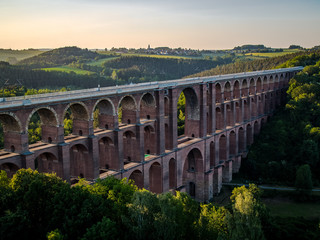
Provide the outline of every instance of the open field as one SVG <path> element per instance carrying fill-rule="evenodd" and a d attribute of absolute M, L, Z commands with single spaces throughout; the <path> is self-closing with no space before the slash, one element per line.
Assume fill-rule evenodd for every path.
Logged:
<path fill-rule="evenodd" d="M 296 202 L 286 198 L 275 198 L 271 199 L 269 198 L 265 198 L 267 199 L 262 199 L 262 200 L 270 210 L 270 214 L 273 216 L 286 217 L 303 217 L 309 219 L 319 218 L 320 214 L 320 203 Z"/>
<path fill-rule="evenodd" d="M 36 50 L 37 49 L 21 50 L 1 49 L 0 49 L 0 61 L 9 61 L 11 64 L 10 58 L 15 58 L 17 62 L 18 61 L 31 57 L 38 55 L 41 53 L 45 52 L 44 51 Z"/>
<path fill-rule="evenodd" d="M 280 196 L 268 197 L 262 197 L 262 202 L 267 206 L 270 211 L 270 216 L 289 217 L 303 217 L 307 219 L 312 219 L 319 218 L 320 214 L 320 202 L 297 202 L 291 199 L 290 194 L 293 195 L 292 191 L 278 191 L 278 193 L 281 193 Z M 219 195 L 213 198 L 213 203 L 217 206 L 225 206 L 230 204 L 230 197 L 232 193 L 232 187 L 228 186 L 223 186 Z M 319 192 L 313 192 L 312 195 L 315 196 L 320 196 Z M 269 191 L 273 191 L 271 190 L 263 190 L 264 192 Z"/>
<path fill-rule="evenodd" d="M 94 72 L 91 72 L 89 71 L 76 68 L 74 68 L 66 66 L 61 66 L 57 67 L 47 68 L 42 68 L 39 70 L 50 71 L 57 71 L 66 72 L 68 73 L 73 72 L 77 74 L 87 75 L 94 74 Z"/>
<path fill-rule="evenodd" d="M 282 56 L 288 54 L 299 52 L 301 50 L 295 49 L 284 49 L 284 51 L 282 52 L 278 52 L 262 53 L 247 53 L 246 56 L 253 56 L 257 57 L 255 56 L 262 57 L 273 57 Z"/>
<path fill-rule="evenodd" d="M 108 61 L 119 58 L 120 57 L 109 57 L 111 58 L 106 58 L 94 61 L 87 63 L 88 65 L 95 66 L 102 66 L 102 64 Z"/>

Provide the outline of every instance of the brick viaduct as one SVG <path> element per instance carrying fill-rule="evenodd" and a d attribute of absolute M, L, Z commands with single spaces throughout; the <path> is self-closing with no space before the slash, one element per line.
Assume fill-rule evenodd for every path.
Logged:
<path fill-rule="evenodd" d="M 143 187 L 157 193 L 164 192 L 174 189 L 187 192 L 199 201 L 206 201 L 220 191 L 222 183 L 231 181 L 233 172 L 238 172 L 241 161 L 241 156 L 245 155 L 254 138 L 275 108 L 285 101 L 288 82 L 302 67 L 198 78 L 186 79 L 102 88 L 2 99 L 0 103 L 0 118 L 4 131 L 4 149 L 0 154 L 0 168 L 6 170 L 9 177 L 20 168 L 36 168 L 41 172 L 55 172 L 64 179 L 71 182 L 79 176 L 92 180 L 112 175 L 116 177 L 133 179 L 138 187 Z M 28 126 L 31 117 L 36 111 L 41 118 L 42 142 L 28 145 Z M 185 134 L 179 137 L 177 133 L 177 101 L 182 91 L 186 98 Z M 64 115 L 71 110 L 73 117 L 73 134 L 64 137 Z M 99 126 L 95 130 L 93 126 L 93 113 L 97 107 L 99 111 Z M 118 108 L 122 109 L 122 121 L 118 121 Z"/>

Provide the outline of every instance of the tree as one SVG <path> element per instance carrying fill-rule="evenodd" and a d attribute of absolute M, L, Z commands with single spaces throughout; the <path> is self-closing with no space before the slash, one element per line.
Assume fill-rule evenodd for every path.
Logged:
<path fill-rule="evenodd" d="M 312 189 L 313 185 L 312 180 L 312 176 L 310 168 L 311 167 L 307 164 L 301 166 L 297 169 L 296 176 L 296 180 L 295 185 L 298 191 L 302 193 L 310 193 Z"/>
<path fill-rule="evenodd" d="M 257 240 L 264 239 L 264 234 L 262 230 L 261 218 L 264 212 L 265 207 L 260 201 L 261 192 L 254 184 L 250 184 L 248 189 L 244 186 L 240 187 L 234 189 L 230 198 L 233 204 L 232 206 L 233 214 L 228 216 L 229 232 L 229 238 L 234 240 L 239 239 Z"/>

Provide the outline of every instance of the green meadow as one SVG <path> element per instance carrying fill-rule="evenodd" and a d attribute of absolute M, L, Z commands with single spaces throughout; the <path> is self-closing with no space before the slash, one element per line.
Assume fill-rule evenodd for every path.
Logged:
<path fill-rule="evenodd" d="M 46 68 L 42 68 L 39 70 L 50 71 L 48 72 L 53 71 L 58 71 L 70 73 L 73 72 L 77 74 L 86 75 L 96 74 L 93 72 L 89 71 L 76 68 L 74 68 L 67 66 L 60 66 L 58 67 Z"/>

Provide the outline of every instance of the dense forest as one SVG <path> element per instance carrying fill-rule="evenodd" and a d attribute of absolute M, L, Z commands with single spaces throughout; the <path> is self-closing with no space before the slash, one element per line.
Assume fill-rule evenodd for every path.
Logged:
<path fill-rule="evenodd" d="M 298 56 L 302 56 L 307 55 L 313 53 L 319 54 L 320 50 L 310 50 L 308 51 L 302 51 L 282 56 L 275 57 L 264 59 L 255 60 L 247 61 L 237 61 L 233 63 L 222 65 L 220 65 L 212 69 L 188 76 L 189 77 L 201 77 L 217 75 L 244 72 L 248 72 L 255 71 L 272 69 L 282 67 L 286 67 L 286 65 L 281 65 L 288 61 Z"/>
<path fill-rule="evenodd" d="M 34 56 L 30 58 L 24 59 L 18 62 L 18 65 L 22 65 L 32 69 L 36 68 L 51 67 L 63 65 L 67 65 L 73 62 L 77 62 L 81 63 L 99 59 L 107 57 L 97 53 L 93 51 L 87 49 L 83 49 L 76 47 L 63 47 L 65 48 L 60 48 L 44 52 L 38 55 Z"/>
<path fill-rule="evenodd" d="M 250 185 L 248 189 L 243 186 L 234 189 L 230 198 L 230 204 L 225 207 L 219 207 L 212 204 L 199 204 L 186 194 L 178 192 L 174 195 L 170 193 L 157 195 L 145 190 L 140 190 L 130 181 L 111 178 L 99 180 L 94 185 L 89 185 L 83 180 L 73 187 L 53 174 L 42 174 L 30 169 L 20 169 L 12 179 L 8 179 L 4 171 L 0 171 L 0 239 L 73 239 L 89 240 L 110 239 L 219 239 L 254 239 L 258 240 L 265 239 L 315 239 L 319 238 L 318 222 L 305 220 L 304 222 L 279 224 L 276 218 L 270 216 L 268 210 L 261 201 L 261 191 L 254 185 Z"/>
<path fill-rule="evenodd" d="M 29 88 L 43 88 L 58 89 L 64 87 L 75 89 L 84 88 L 90 88 L 97 87 L 99 83 L 101 87 L 110 86 L 113 84 L 112 79 L 107 79 L 97 74 L 87 75 L 82 75 L 78 74 L 55 71 L 50 72 L 39 70 L 28 69 L 20 66 L 15 65 L 11 65 L 6 62 L 0 62 L 0 82 L 2 86 L 2 90 L 5 87 L 4 84 L 9 79 L 9 83 L 13 85 L 16 84 L 17 80 L 22 83 L 24 87 Z"/>
<path fill-rule="evenodd" d="M 241 172 L 244 177 L 254 180 L 260 179 L 260 181 L 282 183 L 294 185 L 297 177 L 299 168 L 306 165 L 311 171 L 314 186 L 319 186 L 320 182 L 320 163 L 319 159 L 320 137 L 320 52 L 317 52 L 296 57 L 281 65 L 282 67 L 305 66 L 304 70 L 296 75 L 289 83 L 288 96 L 288 101 L 285 107 L 281 109 L 272 117 L 271 122 L 266 125 L 259 136 L 251 147 L 247 159 L 241 167 Z M 310 188 L 312 184 L 305 184 Z"/>
<path fill-rule="evenodd" d="M 121 83 L 134 82 L 158 81 L 174 79 L 178 79 L 188 75 L 206 70 L 214 67 L 220 64 L 225 64 L 229 63 L 233 61 L 233 57 L 228 55 L 222 58 L 221 57 L 211 60 L 187 59 L 167 58 L 144 57 L 136 56 L 123 56 L 119 58 L 106 61 L 103 65 L 105 72 L 111 73 L 111 77 L 116 80 L 117 78 Z"/>

